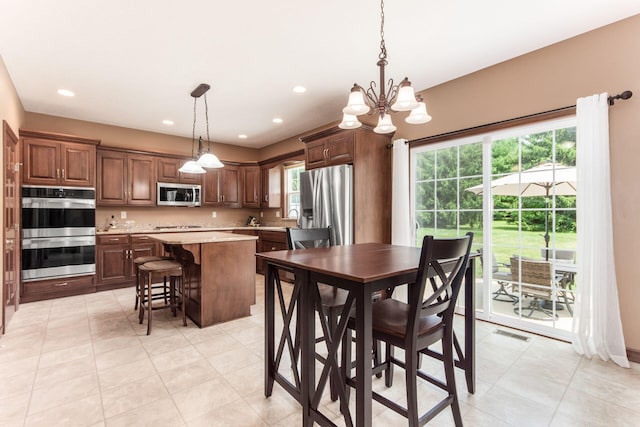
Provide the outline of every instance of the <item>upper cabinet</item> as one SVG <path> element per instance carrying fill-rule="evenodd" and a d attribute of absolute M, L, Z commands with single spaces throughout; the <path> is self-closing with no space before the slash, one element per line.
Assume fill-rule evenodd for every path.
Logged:
<path fill-rule="evenodd" d="M 348 163 L 353 164 L 354 232 L 355 243 L 373 242 L 390 243 L 391 239 L 391 135 L 375 134 L 370 127 L 365 125 L 355 130 L 345 130 L 335 127 L 301 138 L 305 146 L 305 169 Z"/>
<path fill-rule="evenodd" d="M 84 187 L 96 187 L 96 147 L 101 140 L 82 138 L 70 135 L 21 130 L 20 135 L 22 140 L 24 165 L 23 171 L 23 184 L 46 185 Z"/>
<path fill-rule="evenodd" d="M 353 163 L 354 157 L 354 148 L 355 134 L 352 132 L 340 132 L 327 135 L 308 142 L 303 140 L 306 144 L 305 149 L 305 169 L 308 170 L 321 167 L 336 165 Z"/>
<path fill-rule="evenodd" d="M 224 168 L 214 169 L 209 169 L 204 176 L 202 193 L 203 193 L 202 205 L 206 206 L 212 206 L 241 207 L 241 194 L 242 196 L 240 173 L 240 168 L 235 165 L 225 164 Z"/>
<path fill-rule="evenodd" d="M 261 171 L 260 167 L 256 165 L 257 166 L 241 166 L 242 188 L 242 207 L 255 208 L 259 208 L 261 204 Z"/>
<path fill-rule="evenodd" d="M 111 150 L 101 150 L 97 152 L 98 173 L 97 206 L 120 206 L 124 205 L 147 206 L 156 205 L 156 158 L 150 155 L 129 153 L 125 151 Z"/>
<path fill-rule="evenodd" d="M 171 157 L 157 157 L 157 181 L 162 182 L 175 183 L 202 184 L 202 174 L 192 174 L 179 172 L 180 167 L 187 161 L 183 158 Z"/>

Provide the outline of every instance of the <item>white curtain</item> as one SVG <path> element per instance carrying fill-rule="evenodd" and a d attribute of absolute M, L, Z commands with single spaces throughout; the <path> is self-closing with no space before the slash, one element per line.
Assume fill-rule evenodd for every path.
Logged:
<path fill-rule="evenodd" d="M 590 358 L 596 355 L 606 361 L 610 359 L 622 367 L 629 367 L 626 352 L 620 317 L 614 259 L 610 185 L 609 138 L 607 93 L 577 99 L 577 142 L 576 146 L 577 180 L 577 257 L 576 298 L 573 322 L 573 346 L 578 353 Z"/>
<path fill-rule="evenodd" d="M 394 141 L 393 146 L 392 185 L 392 244 L 408 246 L 414 246 L 411 236 L 411 213 L 409 191 L 409 147 L 406 139 L 399 139 Z"/>

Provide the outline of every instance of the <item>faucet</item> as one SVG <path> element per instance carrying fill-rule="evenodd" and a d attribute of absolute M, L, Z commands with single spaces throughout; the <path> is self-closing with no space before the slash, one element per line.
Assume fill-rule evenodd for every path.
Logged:
<path fill-rule="evenodd" d="M 287 218 L 292 218 L 291 213 L 294 212 L 295 212 L 295 217 L 296 219 L 299 218 L 299 211 L 297 209 L 293 208 L 291 209 L 290 209 L 287 215 Z"/>

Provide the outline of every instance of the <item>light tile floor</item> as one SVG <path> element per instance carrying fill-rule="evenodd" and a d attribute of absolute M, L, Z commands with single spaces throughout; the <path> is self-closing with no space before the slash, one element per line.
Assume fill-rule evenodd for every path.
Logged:
<path fill-rule="evenodd" d="M 14 315 L 6 335 L 0 337 L 0 426 L 123 426 L 142 425 L 165 426 L 296 426 L 301 425 L 300 406 L 277 385 L 269 400 L 263 396 L 263 305 L 264 285 L 262 276 L 257 276 L 257 302 L 250 317 L 202 329 L 191 323 L 186 327 L 165 312 L 155 312 L 152 336 L 146 336 L 146 326 L 138 324 L 133 308 L 134 294 L 131 288 L 26 304 Z M 634 363 L 631 370 L 597 360 L 587 360 L 576 355 L 569 344 L 535 336 L 526 342 L 496 334 L 497 325 L 477 322 L 477 393 L 467 394 L 461 372 L 458 381 L 463 419 L 466 426 L 640 426 L 640 365 Z M 406 420 L 374 402 L 374 426 L 406 426 Z M 386 390 L 382 380 L 374 380 L 374 387 L 401 402 L 404 398 L 402 370 L 397 368 L 393 388 Z M 325 398 L 321 406 L 328 416 L 340 424 L 338 405 Z M 450 410 L 446 410 L 429 425 L 453 426 Z M 420 387 L 422 400 L 426 401 L 437 395 L 430 386 Z M 422 368 L 439 373 L 442 368 L 434 361 L 425 359 Z"/>

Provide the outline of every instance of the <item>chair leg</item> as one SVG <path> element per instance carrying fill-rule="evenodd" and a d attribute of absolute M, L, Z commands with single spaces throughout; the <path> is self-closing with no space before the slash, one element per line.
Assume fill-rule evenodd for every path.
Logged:
<path fill-rule="evenodd" d="M 152 327 L 152 316 L 153 318 L 152 311 L 153 310 L 152 303 L 152 274 L 148 273 L 147 276 L 147 302 L 148 320 L 147 335 L 150 335 Z"/>
<path fill-rule="evenodd" d="M 139 272 L 138 265 L 136 265 L 135 268 L 136 275 L 135 290 L 136 294 L 135 296 L 135 300 L 134 311 L 137 310 L 138 306 L 140 293 L 140 289 Z"/>
<path fill-rule="evenodd" d="M 139 324 L 142 324 L 144 319 L 144 302 L 146 290 L 144 283 L 146 283 L 146 276 L 142 275 L 145 282 L 139 282 L 139 311 L 138 315 L 139 319 Z"/>
<path fill-rule="evenodd" d="M 393 375 L 394 365 L 391 360 L 394 355 L 394 347 L 387 343 L 386 342 L 385 349 L 386 358 L 385 365 L 386 363 L 385 372 L 385 383 L 386 387 L 392 387 L 393 381 Z"/>
<path fill-rule="evenodd" d="M 337 310 L 330 308 L 327 313 L 328 321 L 328 328 L 330 336 L 333 337 L 337 327 L 338 321 Z M 337 401 L 338 397 L 337 389 L 339 382 L 336 378 L 337 374 L 338 373 L 332 372 L 329 378 L 330 391 L 331 401 Z"/>
<path fill-rule="evenodd" d="M 443 359 L 447 389 L 449 396 L 451 396 L 451 407 L 456 427 L 462 427 L 462 421 L 457 394 L 455 378 L 454 360 L 453 353 L 453 334 L 450 328 L 445 334 L 442 341 L 443 353 Z"/>
<path fill-rule="evenodd" d="M 374 340 L 373 345 L 373 364 L 374 368 L 380 365 L 381 361 L 381 342 L 378 340 Z M 381 378 L 382 376 L 382 372 L 379 372 L 375 374 L 377 378 Z"/>
<path fill-rule="evenodd" d="M 419 421 L 417 397 L 417 361 L 419 356 L 418 352 L 412 351 L 405 351 L 405 367 L 406 385 L 407 407 L 407 413 L 408 425 L 411 427 L 419 427 Z"/>

